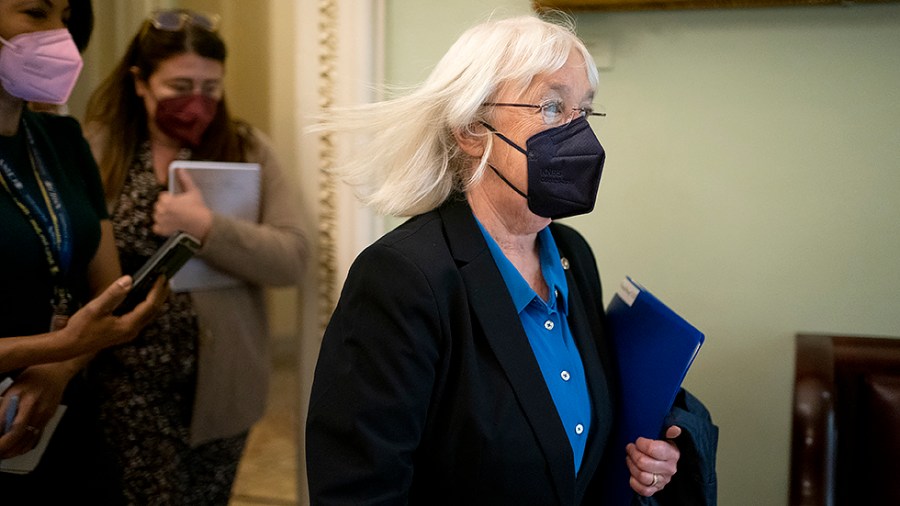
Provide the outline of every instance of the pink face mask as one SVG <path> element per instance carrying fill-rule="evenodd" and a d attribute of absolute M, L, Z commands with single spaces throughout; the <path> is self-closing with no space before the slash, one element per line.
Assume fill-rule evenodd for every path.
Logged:
<path fill-rule="evenodd" d="M 62 104 L 67 101 L 83 65 L 82 59 L 68 29 L 59 29 L 22 33 L 9 40 L 0 37 L 0 42 L 4 46 L 0 51 L 0 83 L 7 92 L 16 97 L 27 101 Z"/>

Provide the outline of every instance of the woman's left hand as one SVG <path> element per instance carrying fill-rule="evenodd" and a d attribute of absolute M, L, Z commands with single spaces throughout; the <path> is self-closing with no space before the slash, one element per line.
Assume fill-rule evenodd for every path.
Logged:
<path fill-rule="evenodd" d="M 626 460 L 631 476 L 630 481 L 631 488 L 640 495 L 648 497 L 661 490 L 670 482 L 677 469 L 677 462 L 680 456 L 680 451 L 672 440 L 678 437 L 681 433 L 681 429 L 676 426 L 670 426 L 665 433 L 666 440 L 653 440 L 645 438 L 638 438 L 636 442 L 628 444 L 626 448 L 627 455 Z"/>
<path fill-rule="evenodd" d="M 6 459 L 29 451 L 36 445 L 45 426 L 56 410 L 62 399 L 62 395 L 71 376 L 58 364 L 44 364 L 26 368 L 17 378 L 13 386 L 5 393 L 3 397 L 19 396 L 18 411 L 7 433 L 0 438 L 0 459 Z"/>
<path fill-rule="evenodd" d="M 174 172 L 184 192 L 175 194 L 165 191 L 160 193 L 157 201 L 154 206 L 153 221 L 153 232 L 162 236 L 170 236 L 179 230 L 189 233 L 203 242 L 212 226 L 213 213 L 206 205 L 202 194 L 189 175 L 183 169 L 179 169 Z"/>

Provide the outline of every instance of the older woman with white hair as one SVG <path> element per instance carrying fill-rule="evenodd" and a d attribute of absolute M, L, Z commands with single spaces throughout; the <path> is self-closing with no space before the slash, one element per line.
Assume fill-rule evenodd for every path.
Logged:
<path fill-rule="evenodd" d="M 372 134 L 351 162 L 337 170 L 348 180 L 368 190 L 363 198 L 384 213 L 413 217 L 362 252 L 353 264 L 324 337 L 314 379 L 306 429 L 306 451 L 311 502 L 315 504 L 579 504 L 602 500 L 599 482 L 609 461 L 628 463 L 633 491 L 649 497 L 667 486 L 675 473 L 680 453 L 673 441 L 640 439 L 624 448 L 611 448 L 609 441 L 617 403 L 615 366 L 607 343 L 599 276 L 591 249 L 577 232 L 553 220 L 592 211 L 605 155 L 588 122 L 599 77 L 591 56 L 571 28 L 528 16 L 482 23 L 463 34 L 420 87 L 407 96 L 358 108 L 330 111 L 320 129 L 339 132 L 355 131 Z M 674 440 L 682 431 L 672 425 L 664 436 Z"/>

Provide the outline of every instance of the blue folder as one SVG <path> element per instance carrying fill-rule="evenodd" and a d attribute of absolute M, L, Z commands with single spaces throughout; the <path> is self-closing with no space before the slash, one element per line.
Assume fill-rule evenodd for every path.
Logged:
<path fill-rule="evenodd" d="M 634 493 L 629 484 L 630 473 L 625 463 L 625 446 L 640 437 L 660 439 L 666 429 L 663 425 L 687 372 L 704 340 L 703 334 L 630 277 L 626 277 L 607 308 L 607 317 L 620 377 L 620 404 L 617 416 L 616 431 L 612 434 L 610 451 L 621 452 L 621 459 L 614 459 L 614 468 L 607 474 L 604 506 L 629 506 Z"/>

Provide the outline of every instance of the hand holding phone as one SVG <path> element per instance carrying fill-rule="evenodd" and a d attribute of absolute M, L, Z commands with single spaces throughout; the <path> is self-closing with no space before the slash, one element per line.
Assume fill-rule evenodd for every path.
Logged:
<path fill-rule="evenodd" d="M 129 312 L 138 304 L 145 299 L 156 281 L 161 276 L 170 279 L 200 248 L 200 241 L 185 232 L 177 232 L 166 241 L 133 276 L 133 286 L 125 300 L 113 313 L 119 315 Z"/>

